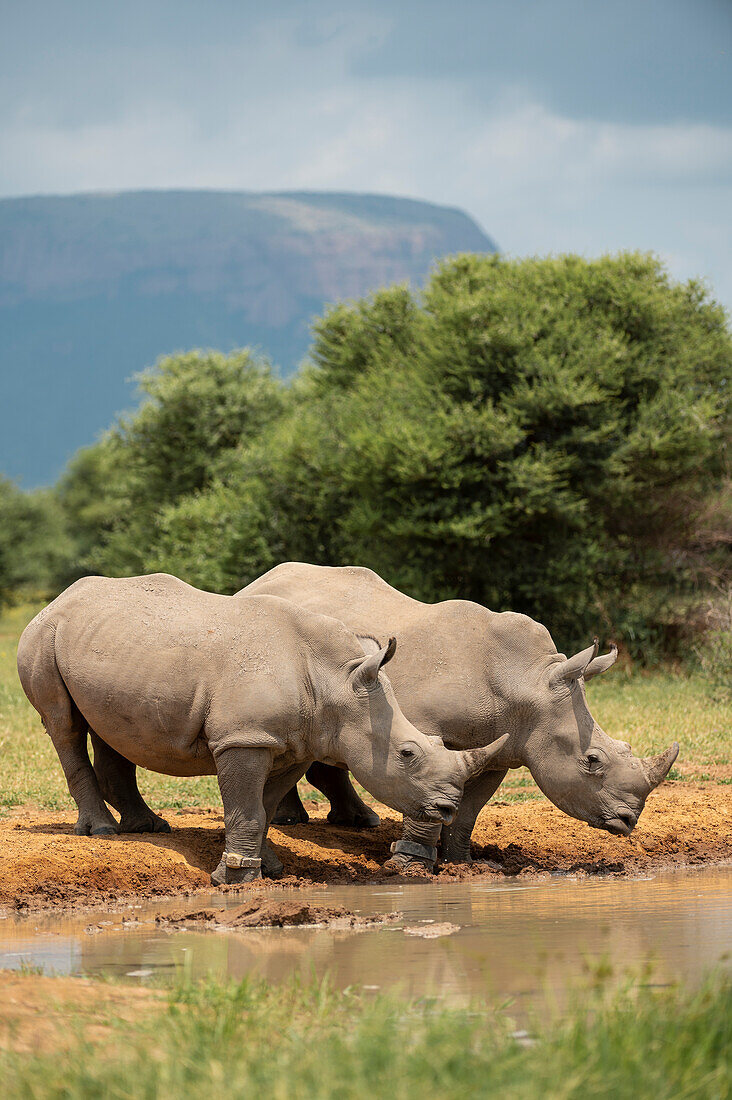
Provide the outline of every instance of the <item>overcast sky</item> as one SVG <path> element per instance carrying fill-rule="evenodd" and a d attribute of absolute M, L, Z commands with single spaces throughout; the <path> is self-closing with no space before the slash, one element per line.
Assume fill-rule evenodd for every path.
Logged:
<path fill-rule="evenodd" d="M 516 255 L 574 250 L 589 255 L 625 248 L 653 249 L 667 260 L 676 276 L 705 276 L 729 309 L 732 302 L 732 0 L 340 0 L 257 0 L 0 0 L 0 195 L 159 187 L 378 191 L 456 205 L 471 213 L 506 252 Z"/>

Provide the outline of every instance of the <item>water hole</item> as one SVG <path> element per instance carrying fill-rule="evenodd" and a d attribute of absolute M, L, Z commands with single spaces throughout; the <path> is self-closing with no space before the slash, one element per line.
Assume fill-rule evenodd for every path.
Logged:
<path fill-rule="evenodd" d="M 527 1007 L 550 998 L 561 1008 L 575 989 L 599 970 L 619 977 L 632 970 L 650 983 L 697 982 L 711 967 L 732 967 L 732 866 L 662 873 L 643 879 L 553 877 L 549 879 L 402 885 L 360 885 L 262 892 L 270 896 L 345 908 L 362 915 L 402 912 L 399 923 L 362 931 L 309 927 L 215 931 L 197 930 L 177 931 L 155 924 L 156 915 L 180 914 L 205 907 L 236 907 L 249 894 L 206 894 L 76 914 L 9 916 L 0 921 L 0 968 L 38 967 L 48 974 L 107 975 L 139 982 L 155 977 L 173 981 L 184 975 L 197 979 L 209 974 L 239 979 L 250 974 L 277 983 L 296 973 L 321 978 L 328 973 L 334 986 L 399 991 L 412 997 L 437 996 L 451 1003 L 466 1003 L 477 997 Z M 429 929 L 430 925 L 457 925 L 452 934 L 429 938 L 404 933 L 404 927 Z"/>

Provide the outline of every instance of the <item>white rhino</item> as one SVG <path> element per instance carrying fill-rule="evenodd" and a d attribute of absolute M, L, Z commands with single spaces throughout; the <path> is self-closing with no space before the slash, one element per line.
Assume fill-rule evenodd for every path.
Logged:
<path fill-rule="evenodd" d="M 400 647 L 389 674 L 404 714 L 428 735 L 438 736 L 451 748 L 464 749 L 493 744 L 507 735 L 503 748 L 495 755 L 489 769 L 468 782 L 454 823 L 449 827 L 407 819 L 402 839 L 393 846 L 392 865 L 418 862 L 433 866 L 440 838 L 444 861 L 471 862 L 470 839 L 478 813 L 498 788 L 508 769 L 526 765 L 543 792 L 563 811 L 596 827 L 625 837 L 634 829 L 649 793 L 663 780 L 677 756 L 678 744 L 650 759 L 635 758 L 628 744 L 608 737 L 593 719 L 586 702 L 584 683 L 615 663 L 617 649 L 598 657 L 596 644 L 568 659 L 558 652 L 547 629 L 523 614 L 492 612 L 474 602 L 452 600 L 432 605 L 421 603 L 392 588 L 372 570 L 358 567 L 323 567 L 293 562 L 279 565 L 241 591 L 239 597 L 266 593 L 281 596 L 307 609 L 340 618 L 350 629 L 381 635 L 389 624 L 399 633 Z M 307 777 L 332 800 L 331 821 L 361 825 L 378 824 L 378 818 L 361 802 L 344 773 L 314 764 Z M 307 819 L 295 790 L 290 792 L 280 808 L 281 817 Z"/>
<path fill-rule="evenodd" d="M 454 752 L 422 734 L 403 716 L 382 666 L 394 656 L 394 638 L 383 648 L 368 636 L 361 641 L 340 622 L 267 595 L 242 599 L 202 592 L 168 575 L 121 579 L 89 577 L 75 583 L 35 617 L 23 633 L 17 654 L 21 684 L 51 736 L 79 811 L 77 834 L 167 830 L 169 826 L 144 803 L 136 784 L 136 766 L 178 776 L 217 774 L 225 813 L 225 851 L 212 879 L 215 883 L 248 881 L 260 875 L 262 859 L 269 874 L 282 871 L 277 857 L 264 845 L 268 824 L 281 798 L 316 759 L 347 768 L 380 800 L 419 821 L 450 822 L 455 813 L 466 778 L 490 762 L 494 749 Z M 87 731 L 94 745 L 94 768 L 87 753 Z M 105 799 L 121 813 L 119 827 L 106 805 Z"/>

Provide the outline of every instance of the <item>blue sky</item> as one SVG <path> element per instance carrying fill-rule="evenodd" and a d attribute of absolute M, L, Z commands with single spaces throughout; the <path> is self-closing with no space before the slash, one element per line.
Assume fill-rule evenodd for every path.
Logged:
<path fill-rule="evenodd" d="M 652 249 L 667 260 L 675 276 L 705 276 L 729 309 L 732 299 L 732 0 L 403 0 L 361 2 L 212 0 L 77 0 L 0 0 L 0 195 L 157 187 L 354 190 L 393 193 L 460 206 L 473 215 L 508 254 L 522 255 L 573 250 L 589 255 L 626 248 Z"/>

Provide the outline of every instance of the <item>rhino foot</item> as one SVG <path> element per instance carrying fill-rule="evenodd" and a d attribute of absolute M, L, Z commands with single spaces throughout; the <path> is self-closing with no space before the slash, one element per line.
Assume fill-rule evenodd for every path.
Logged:
<path fill-rule="evenodd" d="M 245 884 L 261 878 L 261 861 L 257 860 L 257 866 L 234 867 L 227 865 L 225 853 L 217 867 L 211 875 L 211 881 L 213 885 Z"/>
<path fill-rule="evenodd" d="M 417 874 L 433 874 L 434 870 L 434 863 L 424 859 L 400 853 L 395 853 L 383 865 L 383 869 L 389 872 L 400 874 L 408 873 Z"/>
<path fill-rule="evenodd" d="M 328 824 L 359 829 L 369 829 L 378 827 L 380 823 L 380 818 L 372 809 L 363 803 L 357 807 L 338 809 L 331 809 L 327 816 Z"/>
<path fill-rule="evenodd" d="M 284 866 L 272 848 L 266 842 L 261 849 L 261 865 L 262 875 L 267 878 L 276 879 L 283 877 L 284 873 Z"/>
<path fill-rule="evenodd" d="M 437 847 L 403 837 L 391 845 L 391 857 L 384 865 L 385 869 L 402 873 L 406 871 L 425 871 L 432 874 L 437 860 Z"/>
<path fill-rule="evenodd" d="M 277 825 L 290 825 L 305 824 L 309 822 L 309 816 L 304 807 L 300 806 L 299 810 L 279 809 L 272 818 L 272 824 Z"/>
<path fill-rule="evenodd" d="M 74 829 L 76 835 L 83 836 L 107 836 L 116 835 L 118 831 L 118 826 L 111 814 L 107 812 L 107 817 L 92 818 L 80 815 Z"/>
<path fill-rule="evenodd" d="M 309 821 L 309 816 L 302 803 L 295 784 L 281 799 L 271 822 L 277 825 L 291 825 L 304 824 Z"/>
<path fill-rule="evenodd" d="M 474 863 L 469 845 L 467 848 L 454 846 L 455 847 L 442 847 L 441 854 L 441 863 L 468 865 L 472 865 Z"/>
<path fill-rule="evenodd" d="M 451 826 L 443 828 L 441 838 L 441 859 L 442 863 L 469 865 L 473 863 L 471 851 L 472 821 L 470 826 L 456 822 Z"/>
<path fill-rule="evenodd" d="M 170 833 L 172 830 L 168 822 L 158 815 L 150 811 L 150 814 L 126 817 L 123 813 L 119 826 L 119 833 Z"/>

